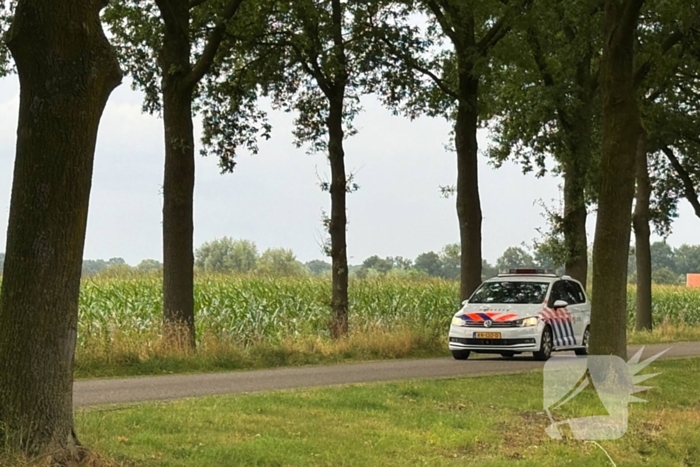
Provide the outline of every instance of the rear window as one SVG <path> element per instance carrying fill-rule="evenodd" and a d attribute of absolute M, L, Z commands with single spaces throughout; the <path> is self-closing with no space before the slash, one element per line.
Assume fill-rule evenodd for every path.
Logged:
<path fill-rule="evenodd" d="M 544 303 L 549 285 L 547 282 L 528 282 L 506 281 L 497 281 L 483 283 L 472 296 L 468 303 L 477 304 L 539 304 Z"/>

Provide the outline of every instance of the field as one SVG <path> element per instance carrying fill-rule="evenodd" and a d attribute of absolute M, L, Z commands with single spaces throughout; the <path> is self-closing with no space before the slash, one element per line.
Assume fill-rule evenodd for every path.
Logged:
<path fill-rule="evenodd" d="M 543 430 L 550 423 L 542 408 L 542 372 L 509 375 L 360 385 L 342 387 L 205 398 L 132 406 L 89 409 L 76 413 L 76 431 L 83 442 L 101 456 L 113 458 L 113 465 L 127 467 L 292 466 L 484 466 L 560 467 L 564 465 L 587 467 L 614 466 L 700 466 L 700 395 L 696 389 L 700 383 L 700 359 L 655 362 L 645 373 L 662 373 L 647 383 L 654 388 L 638 395 L 649 403 L 630 405 L 628 433 L 618 440 L 593 443 L 568 438 L 560 441 L 549 439 Z M 556 419 L 605 414 L 592 393 L 584 393 L 563 407 Z M 609 462 L 604 449 L 615 463 Z"/>
<path fill-rule="evenodd" d="M 182 349 L 164 348 L 160 339 L 161 317 L 161 281 L 157 276 L 135 275 L 84 280 L 81 292 L 76 377 L 132 375 L 179 372 L 214 371 L 374 359 L 446 355 L 445 335 L 452 313 L 459 308 L 458 283 L 436 279 L 415 280 L 392 278 L 353 280 L 350 285 L 350 311 L 351 337 L 339 342 L 330 341 L 328 335 L 330 283 L 329 279 L 312 277 L 279 279 L 251 276 L 197 276 L 195 287 L 198 350 L 196 354 L 183 356 Z M 700 290 L 681 287 L 655 287 L 654 292 L 654 315 L 660 329 L 653 334 L 632 334 L 629 341 L 643 343 L 678 339 L 691 340 L 700 338 Z M 634 318 L 634 288 L 628 290 L 630 324 Z"/>
<path fill-rule="evenodd" d="M 195 280 L 195 302 L 198 338 L 208 335 L 241 341 L 246 344 L 262 341 L 279 341 L 290 337 L 326 335 L 330 316 L 330 281 L 323 278 L 291 278 L 279 279 L 249 276 L 202 276 Z M 433 279 L 379 279 L 353 280 L 350 285 L 350 316 L 352 329 L 358 332 L 380 329 L 386 331 L 408 328 L 420 334 L 443 336 L 453 313 L 459 308 L 458 286 L 456 282 Z M 150 332 L 161 325 L 161 279 L 151 276 L 127 277 L 84 280 L 80 298 L 79 341 L 83 345 L 97 335 L 106 339 L 114 334 L 135 335 Z M 653 314 L 657 324 L 665 321 L 692 326 L 700 325 L 700 290 L 677 286 L 655 286 L 653 293 Z M 635 292 L 631 286 L 628 290 L 628 311 L 630 323 L 634 322 Z"/>
<path fill-rule="evenodd" d="M 279 341 L 290 337 L 327 335 L 330 318 L 330 281 L 322 278 L 288 278 L 280 279 L 250 276 L 202 276 L 195 280 L 195 302 L 198 339 L 207 335 L 236 340 L 246 344 L 262 341 Z M 449 281 L 433 280 L 368 279 L 352 281 L 350 287 L 350 311 L 351 327 L 358 332 L 381 329 L 386 331 L 407 328 L 422 334 L 442 335 L 459 303 L 457 284 Z M 158 277 L 135 276 L 130 278 L 109 278 L 84 281 L 81 291 L 79 341 L 83 342 L 93 336 L 108 336 L 114 333 L 133 334 L 148 332 L 159 325 L 161 318 L 161 281 Z"/>

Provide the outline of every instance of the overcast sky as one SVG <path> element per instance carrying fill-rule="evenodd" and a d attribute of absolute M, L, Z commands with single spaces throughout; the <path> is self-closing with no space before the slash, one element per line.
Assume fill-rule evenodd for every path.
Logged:
<path fill-rule="evenodd" d="M 449 139 L 449 125 L 444 120 L 425 118 L 413 121 L 393 116 L 370 97 L 364 101 L 365 110 L 356 120 L 359 133 L 346 141 L 346 164 L 362 188 L 348 197 L 348 248 L 350 264 L 357 264 L 370 255 L 412 257 L 459 240 L 454 198 L 442 199 L 438 186 L 454 184 L 456 177 L 456 156 L 444 148 Z M 261 144 L 259 155 L 241 155 L 234 174 L 220 175 L 215 158 L 197 157 L 195 200 L 195 245 L 223 236 L 254 240 L 261 251 L 269 247 L 290 247 L 301 261 L 324 258 L 319 245 L 323 238 L 321 224 L 322 210 L 329 211 L 330 195 L 319 190 L 319 178 L 328 178 L 329 170 L 324 154 L 309 155 L 292 145 L 292 115 L 272 112 L 273 138 Z M 99 132 L 84 258 L 122 257 L 133 265 L 146 258 L 162 259 L 161 227 L 163 147 L 162 120 L 141 113 L 141 95 L 123 84 L 112 94 L 104 114 Z M 561 179 L 549 176 L 542 179 L 523 174 L 513 162 L 500 169 L 491 168 L 482 156 L 480 167 L 484 257 L 493 263 L 508 246 L 529 243 L 538 236 L 536 229 L 545 225 L 538 199 L 552 206 L 559 203 Z M 11 189 L 19 96 L 19 87 L 15 76 L 0 81 L 0 251 L 4 250 Z M 685 243 L 700 243 L 700 221 L 683 201 L 679 219 L 668 242 L 675 246 Z M 488 143 L 488 134 L 480 134 L 480 146 L 483 150 Z M 593 237 L 593 219 L 589 223 L 589 239 Z"/>

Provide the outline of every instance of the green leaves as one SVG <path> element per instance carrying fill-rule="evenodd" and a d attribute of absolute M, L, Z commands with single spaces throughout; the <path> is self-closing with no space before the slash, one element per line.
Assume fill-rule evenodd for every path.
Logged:
<path fill-rule="evenodd" d="M 700 123 L 700 9 L 691 2 L 657 0 L 649 2 L 642 16 L 639 31 L 639 56 L 636 75 L 644 124 L 649 135 L 650 173 L 653 195 L 651 208 L 652 220 L 658 233 L 665 236 L 670 233 L 673 220 L 678 216 L 678 201 L 685 196 L 692 204 L 696 213 L 700 218 L 700 204 L 697 199 L 700 188 L 700 141 L 697 135 Z"/>
<path fill-rule="evenodd" d="M 14 71 L 14 67 L 11 60 L 9 50 L 6 45 L 6 35 L 10 27 L 14 11 L 16 0 L 0 0 L 0 78 Z"/>
<path fill-rule="evenodd" d="M 588 159 L 599 143 L 591 123 L 599 118 L 596 101 L 598 59 L 601 47 L 600 19 L 601 15 L 600 2 L 549 0 L 540 0 L 534 4 L 529 14 L 529 20 L 516 24 L 512 32 L 494 51 L 495 59 L 490 108 L 493 119 L 490 126 L 495 135 L 488 154 L 498 165 L 509 158 L 517 159 L 523 166 L 523 172 L 537 171 L 537 175 L 543 175 L 548 168 L 547 155 L 555 158 L 555 167 L 575 160 Z"/>
<path fill-rule="evenodd" d="M 251 43 L 261 31 L 269 15 L 272 2 L 252 0 L 208 0 L 190 2 L 189 27 L 187 33 L 190 50 L 190 60 L 185 69 L 167 69 L 165 74 L 179 74 L 183 81 L 178 85 L 195 87 L 193 109 L 203 115 L 202 155 L 212 154 L 218 158 L 223 172 L 231 172 L 235 166 L 235 156 L 241 148 L 253 153 L 257 152 L 258 138 L 269 138 L 271 129 L 265 113 L 257 108 L 258 84 L 254 79 L 256 70 L 248 63 L 238 47 Z M 108 24 L 113 42 L 117 48 L 122 66 L 132 79 L 132 87 L 145 93 L 143 111 L 151 113 L 160 113 L 162 108 L 163 63 L 163 39 L 166 31 L 161 12 L 154 0 L 115 0 L 105 11 L 103 19 Z"/>
<path fill-rule="evenodd" d="M 159 113 L 161 109 L 161 95 L 160 86 L 161 72 L 157 58 L 162 46 L 163 25 L 155 4 L 150 0 L 119 0 L 111 2 L 105 10 L 103 16 L 103 20 L 108 26 L 110 34 L 110 39 L 117 51 L 122 68 L 132 80 L 132 88 L 143 91 L 145 95 L 142 111 L 150 113 Z"/>

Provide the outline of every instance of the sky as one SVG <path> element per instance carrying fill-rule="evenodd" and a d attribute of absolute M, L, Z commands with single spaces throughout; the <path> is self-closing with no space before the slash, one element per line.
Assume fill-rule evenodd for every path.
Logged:
<path fill-rule="evenodd" d="M 370 96 L 363 101 L 364 111 L 356 119 L 358 134 L 346 140 L 346 166 L 361 188 L 348 196 L 348 252 L 350 264 L 359 264 L 370 255 L 414 257 L 423 252 L 440 250 L 444 245 L 460 241 L 454 198 L 442 198 L 439 187 L 456 183 L 456 155 L 444 147 L 449 141 L 450 124 L 442 119 L 422 118 L 413 121 L 393 115 Z M 272 140 L 261 143 L 259 155 L 241 154 L 234 173 L 221 175 L 215 159 L 197 156 L 195 199 L 195 246 L 222 236 L 255 241 L 260 251 L 273 247 L 291 248 L 301 262 L 324 258 L 320 247 L 324 237 L 321 222 L 323 212 L 330 210 L 330 196 L 319 188 L 319 181 L 329 179 L 329 169 L 324 154 L 309 155 L 292 144 L 293 115 L 271 111 Z M 161 223 L 162 197 L 161 193 L 164 153 L 162 120 L 141 112 L 142 95 L 124 83 L 111 94 L 99 130 L 84 257 L 89 259 L 121 257 L 133 265 L 146 258 L 162 260 Z M 530 243 L 539 236 L 537 229 L 546 226 L 541 202 L 553 207 L 560 205 L 562 180 L 549 174 L 539 180 L 531 174 L 523 175 L 518 165 L 510 162 L 497 170 L 480 157 L 480 187 L 483 215 L 483 256 L 493 263 L 507 247 Z M 13 76 L 0 80 L 0 251 L 4 251 L 11 190 L 19 97 L 19 81 Z M 673 247 L 686 243 L 700 243 L 700 222 L 685 201 L 681 203 L 680 216 L 668 241 Z M 489 134 L 484 131 L 478 136 L 481 150 L 489 146 Z M 594 231 L 594 216 L 589 216 L 588 232 L 591 243 Z"/>

